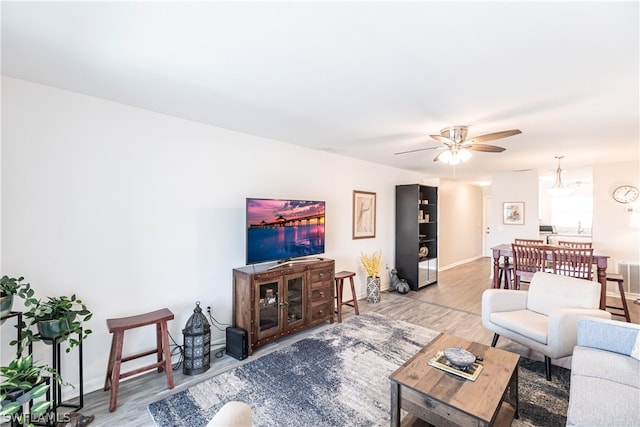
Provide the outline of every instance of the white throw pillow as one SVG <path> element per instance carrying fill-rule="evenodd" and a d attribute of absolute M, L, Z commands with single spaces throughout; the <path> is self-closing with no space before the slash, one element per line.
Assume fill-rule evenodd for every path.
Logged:
<path fill-rule="evenodd" d="M 638 360 L 640 360 L 640 334 L 639 332 L 636 336 L 636 339 L 634 347 L 633 347 L 630 356 Z"/>

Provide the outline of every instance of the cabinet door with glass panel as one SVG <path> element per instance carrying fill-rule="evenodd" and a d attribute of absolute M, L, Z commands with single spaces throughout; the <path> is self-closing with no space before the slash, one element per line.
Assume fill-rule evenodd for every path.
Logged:
<path fill-rule="evenodd" d="M 304 322 L 305 308 L 304 304 L 305 298 L 305 278 L 306 274 L 302 272 L 281 277 L 256 281 L 257 305 L 257 333 L 258 339 L 263 339 L 300 324 Z"/>
<path fill-rule="evenodd" d="M 296 274 L 286 275 L 284 278 L 284 282 L 286 299 L 284 302 L 285 329 L 297 326 L 305 320 L 305 283 L 306 273 L 298 273 Z"/>
<path fill-rule="evenodd" d="M 259 280 L 255 282 L 257 296 L 256 301 L 257 306 L 256 309 L 257 316 L 256 317 L 257 323 L 256 325 L 258 340 L 272 335 L 280 331 L 281 327 L 281 292 L 283 281 L 283 277 L 275 277 L 277 278 Z"/>

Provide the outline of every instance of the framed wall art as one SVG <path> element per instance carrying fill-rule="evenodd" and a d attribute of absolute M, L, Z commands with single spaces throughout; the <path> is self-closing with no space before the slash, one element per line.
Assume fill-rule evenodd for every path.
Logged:
<path fill-rule="evenodd" d="M 524 225 L 524 202 L 503 202 L 503 224 L 512 225 Z"/>
<path fill-rule="evenodd" d="M 376 193 L 353 190 L 353 239 L 374 238 L 376 231 Z"/>

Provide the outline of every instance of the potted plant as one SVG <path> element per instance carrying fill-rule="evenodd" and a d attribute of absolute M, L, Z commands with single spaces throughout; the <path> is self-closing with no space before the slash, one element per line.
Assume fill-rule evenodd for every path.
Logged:
<path fill-rule="evenodd" d="M 376 303 L 380 301 L 380 279 L 379 275 L 381 268 L 381 262 L 382 252 L 378 251 L 369 256 L 368 254 L 361 253 L 360 260 L 368 276 L 367 279 L 367 301 L 371 303 Z"/>
<path fill-rule="evenodd" d="M 24 301 L 27 309 L 24 313 L 25 318 L 32 319 L 22 333 L 27 346 L 30 342 L 41 340 L 47 343 L 52 343 L 56 339 L 60 341 L 66 341 L 70 344 L 65 351 L 68 352 L 80 343 L 79 338 L 84 339 L 93 331 L 83 328 L 83 323 L 91 319 L 92 314 L 84 303 L 73 294 L 70 298 L 66 296 L 50 297 L 43 301 L 31 296 Z M 37 335 L 29 328 L 34 325 L 38 331 Z"/>
<path fill-rule="evenodd" d="M 30 286 L 28 283 L 22 283 L 25 277 L 13 278 L 4 275 L 0 280 L 0 317 L 4 317 L 12 311 L 14 295 L 18 295 L 25 299 Z"/>
<path fill-rule="evenodd" d="M 0 418 L 15 416 L 24 404 L 45 395 L 50 386 L 50 380 L 63 383 L 58 373 L 52 368 L 47 365 L 38 365 L 34 363 L 32 355 L 18 357 L 5 366 L 0 367 L 0 375 L 3 379 L 0 383 Z M 33 419 L 45 413 L 51 405 L 51 401 L 45 400 L 34 402 L 30 410 L 30 418 Z M 24 413 L 16 417 L 20 424 L 25 424 Z M 29 422 L 29 426 L 34 425 Z"/>

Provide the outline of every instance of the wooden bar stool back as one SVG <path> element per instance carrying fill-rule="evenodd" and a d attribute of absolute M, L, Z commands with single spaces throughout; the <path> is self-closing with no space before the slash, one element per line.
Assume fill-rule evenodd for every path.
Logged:
<path fill-rule="evenodd" d="M 504 261 L 499 264 L 499 269 L 498 288 L 502 282 L 504 276 L 504 289 L 512 289 L 514 285 L 513 283 L 514 269 L 514 265 L 509 258 L 510 257 L 505 257 Z"/>
<path fill-rule="evenodd" d="M 346 305 L 354 308 L 356 315 L 359 315 L 358 303 L 355 290 L 354 279 L 355 273 L 348 271 L 342 271 L 335 274 L 335 282 L 336 290 L 337 306 L 338 322 L 341 323 L 342 321 L 342 306 Z M 350 284 L 351 289 L 352 299 L 347 301 L 343 301 L 343 295 L 344 279 L 349 278 Z"/>
<path fill-rule="evenodd" d="M 606 273 L 606 280 L 609 281 L 617 282 L 618 286 L 619 293 L 622 303 L 622 307 L 616 306 L 606 305 L 606 308 L 609 309 L 622 311 L 622 313 L 616 312 L 612 312 L 613 315 L 625 317 L 626 322 L 631 322 L 630 319 L 629 309 L 627 303 L 624 290 L 624 279 L 622 275 L 618 274 Z"/>
<path fill-rule="evenodd" d="M 116 411 L 118 389 L 120 379 L 157 368 L 158 372 L 166 371 L 168 388 L 173 390 L 174 384 L 171 360 L 167 322 L 174 319 L 174 315 L 167 307 L 159 310 L 129 317 L 107 319 L 108 330 L 113 334 L 104 389 L 106 391 L 111 389 L 109 412 Z M 150 325 L 156 325 L 156 349 L 124 357 L 122 356 L 124 336 L 124 331 Z M 121 367 L 122 363 L 154 354 L 158 355 L 156 362 L 127 372 L 122 372 Z"/>

